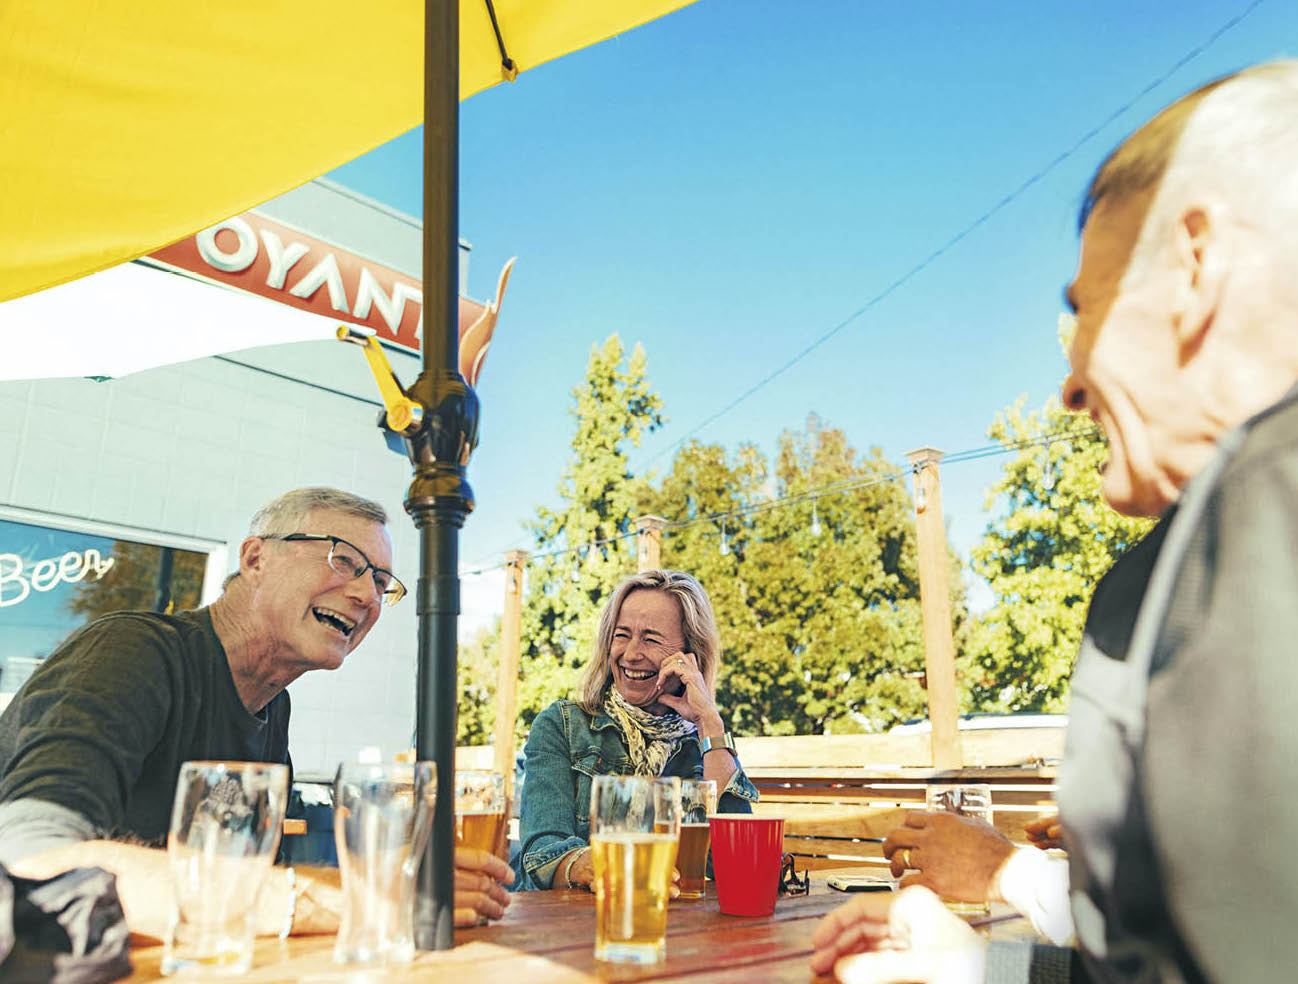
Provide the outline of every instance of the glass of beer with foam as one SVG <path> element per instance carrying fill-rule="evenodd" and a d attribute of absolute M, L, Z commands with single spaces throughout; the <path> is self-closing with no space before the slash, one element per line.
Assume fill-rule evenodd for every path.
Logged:
<path fill-rule="evenodd" d="M 597 776 L 592 782 L 590 825 L 596 911 L 595 959 L 623 963 L 654 963 L 664 959 L 668 899 L 676 861 L 681 820 L 680 779 L 621 776 Z"/>
<path fill-rule="evenodd" d="M 717 812 L 717 787 L 715 781 L 686 779 L 681 781 L 682 816 L 680 828 L 677 867 L 680 873 L 680 898 L 685 899 L 703 899 L 706 879 L 706 866 L 710 843 L 710 828 L 708 817 Z"/>
<path fill-rule="evenodd" d="M 455 814 L 457 846 L 473 847 L 498 855 L 503 845 L 507 821 L 505 802 L 504 777 L 499 773 L 488 771 L 456 771 Z"/>

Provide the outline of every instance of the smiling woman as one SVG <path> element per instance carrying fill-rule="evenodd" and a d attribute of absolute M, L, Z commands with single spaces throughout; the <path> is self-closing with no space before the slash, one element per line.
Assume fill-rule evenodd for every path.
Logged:
<path fill-rule="evenodd" d="M 614 591 L 602 614 L 592 657 L 581 677 L 578 700 L 558 700 L 535 718 L 525 749 L 525 780 L 520 807 L 521 850 L 516 861 L 516 889 L 589 886 L 593 875 L 589 844 L 590 789 L 593 777 L 600 775 L 672 776 L 716 781 L 720 812 L 750 812 L 758 793 L 741 769 L 713 696 L 721 648 L 710 602 L 700 583 L 688 573 L 650 570 L 628 578 Z"/>

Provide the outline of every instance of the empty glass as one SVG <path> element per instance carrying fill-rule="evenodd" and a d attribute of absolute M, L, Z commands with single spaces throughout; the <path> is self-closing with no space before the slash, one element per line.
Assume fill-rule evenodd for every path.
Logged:
<path fill-rule="evenodd" d="M 933 811 L 944 811 L 977 818 L 989 824 L 993 822 L 991 787 L 986 784 L 930 784 L 926 793 L 926 808 Z M 944 899 L 944 903 L 952 911 L 963 916 L 986 916 L 990 910 L 987 903 L 967 902 Z"/>
<path fill-rule="evenodd" d="M 164 974 L 239 975 L 251 968 L 258 895 L 271 867 L 280 841 L 288 793 L 289 770 L 286 765 L 236 762 L 188 762 L 181 766 L 168 838 L 173 908 L 161 969 Z"/>
<path fill-rule="evenodd" d="M 614 962 L 651 963 L 664 960 L 667 906 L 677 851 L 681 812 L 680 779 L 618 776 L 597 776 L 592 782 L 590 820 L 591 843 L 596 901 L 595 959 Z"/>
<path fill-rule="evenodd" d="M 335 835 L 342 880 L 343 908 L 333 956 L 338 963 L 357 964 L 405 963 L 413 959 L 415 951 L 413 923 L 417 872 L 431 829 L 436 793 L 434 764 L 427 762 L 407 763 L 345 763 L 340 766 L 335 783 Z"/>

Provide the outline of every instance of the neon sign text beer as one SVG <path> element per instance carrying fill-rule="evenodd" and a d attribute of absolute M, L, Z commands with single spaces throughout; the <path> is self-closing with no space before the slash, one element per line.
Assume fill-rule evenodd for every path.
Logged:
<path fill-rule="evenodd" d="M 41 560 L 26 568 L 22 557 L 13 553 L 0 553 L 0 608 L 16 605 L 26 600 L 33 590 L 42 593 L 50 591 L 62 583 L 75 583 L 93 574 L 93 580 L 101 580 L 116 562 L 112 556 L 104 558 L 97 549 L 91 548 L 83 552 L 69 551 L 58 557 Z"/>

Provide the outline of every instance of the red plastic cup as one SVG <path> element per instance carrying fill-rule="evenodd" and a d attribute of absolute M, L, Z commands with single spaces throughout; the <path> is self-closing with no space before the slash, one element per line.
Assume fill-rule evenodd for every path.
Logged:
<path fill-rule="evenodd" d="M 726 814 L 709 816 L 713 865 L 720 911 L 725 914 L 740 916 L 759 916 L 773 914 L 777 896 L 783 851 L 783 818 L 755 817 L 745 814 Z"/>

